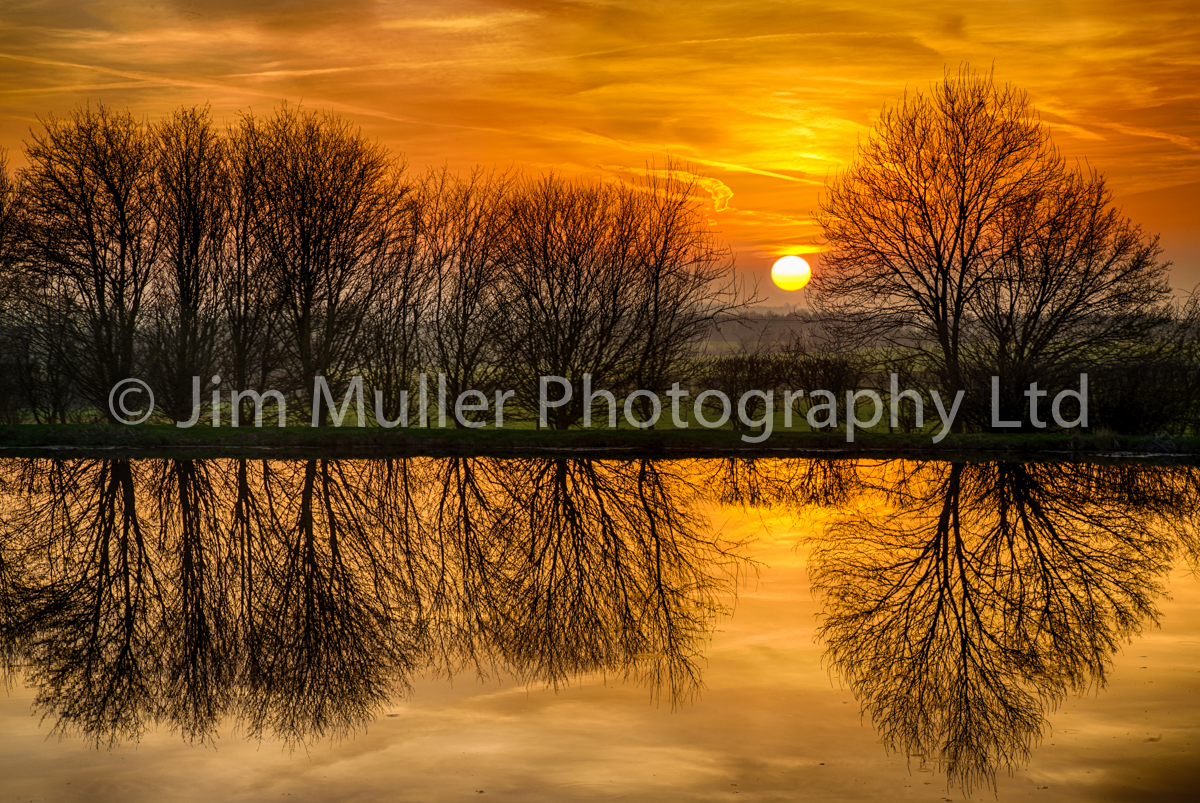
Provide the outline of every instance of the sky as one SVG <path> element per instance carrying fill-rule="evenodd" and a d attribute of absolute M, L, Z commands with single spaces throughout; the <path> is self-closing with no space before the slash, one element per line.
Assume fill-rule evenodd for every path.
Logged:
<path fill-rule="evenodd" d="M 765 305 L 804 304 L 804 293 L 776 290 L 766 277 L 778 256 L 820 252 L 819 229 L 812 220 L 825 180 L 847 164 L 882 109 L 908 91 L 924 89 L 964 62 L 1025 90 L 1064 155 L 1102 170 L 1124 213 L 1160 238 L 1178 291 L 1200 284 L 1200 11 L 1195 2 L 1014 2 L 770 2 L 483 0 L 424 2 L 206 0 L 202 2 L 0 2 L 0 144 L 19 167 L 22 143 L 47 115 L 64 115 L 80 104 L 99 101 L 154 120 L 180 105 L 209 104 L 216 120 L 232 124 L 242 111 L 268 112 L 282 101 L 341 112 L 407 160 L 412 170 L 446 164 L 458 170 L 481 164 L 619 179 L 669 156 L 688 161 L 710 194 L 709 219 L 736 253 L 738 270 L 759 284 Z"/>

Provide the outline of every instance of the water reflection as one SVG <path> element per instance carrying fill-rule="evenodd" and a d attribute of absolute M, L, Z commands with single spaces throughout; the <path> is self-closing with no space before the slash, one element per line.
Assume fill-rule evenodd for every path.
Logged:
<path fill-rule="evenodd" d="M 79 732 L 101 743 L 135 738 L 162 722 L 194 741 L 212 738 L 221 719 L 234 715 L 249 734 L 298 743 L 354 730 L 408 686 L 415 674 L 503 673 L 526 683 L 564 684 L 588 672 L 644 683 L 674 703 L 693 696 L 700 684 L 699 655 L 738 570 L 733 545 L 709 534 L 685 504 L 687 481 L 650 462 L 466 459 L 437 461 L 11 461 L 6 464 L 2 642 L 10 663 L 19 662 L 57 732 Z"/>
<path fill-rule="evenodd" d="M 556 688 L 598 674 L 644 685 L 673 705 L 693 698 L 702 684 L 703 653 L 719 618 L 729 612 L 741 573 L 753 564 L 753 549 L 715 535 L 704 510 L 722 504 L 807 515 L 817 510 L 826 524 L 809 541 L 808 575 L 824 609 L 820 635 L 830 669 L 848 683 L 889 749 L 939 770 L 968 792 L 1022 766 L 1047 728 L 1046 715 L 1068 695 L 1102 687 L 1116 649 L 1156 620 L 1166 570 L 1181 556 L 1195 558 L 1200 475 L 1194 468 L 1058 464 L 873 462 L 738 458 L 683 462 L 463 458 L 360 461 L 139 460 L 11 460 L 0 462 L 0 661 L 37 690 L 36 704 L 60 733 L 79 733 L 101 744 L 136 738 L 163 724 L 194 741 L 208 741 L 231 719 L 251 735 L 297 744 L 353 732 L 422 677 L 470 673 Z"/>
<path fill-rule="evenodd" d="M 808 572 L 826 610 L 820 631 L 832 668 L 849 683 L 887 746 L 904 756 L 937 766 L 967 791 L 981 785 L 994 785 L 996 773 L 1022 767 L 1047 726 L 1045 715 L 1069 693 L 1102 687 L 1115 650 L 1158 617 L 1154 602 L 1163 592 L 1162 578 L 1181 549 L 1191 551 L 1190 525 L 1196 513 L 1196 474 L 1190 469 L 999 463 L 898 463 L 885 466 L 862 481 L 861 495 L 871 502 L 839 516 L 813 545 Z"/>
<path fill-rule="evenodd" d="M 763 459 L 732 457 L 725 459 L 695 462 L 691 472 L 706 497 L 721 504 L 760 508 L 802 509 L 806 507 L 840 509 L 851 504 L 864 489 L 859 461 L 840 459 Z"/>

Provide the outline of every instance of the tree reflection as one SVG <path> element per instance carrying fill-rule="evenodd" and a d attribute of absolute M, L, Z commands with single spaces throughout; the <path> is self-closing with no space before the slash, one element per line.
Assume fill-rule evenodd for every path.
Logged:
<path fill-rule="evenodd" d="M 794 509 L 802 507 L 839 508 L 850 505 L 863 487 L 859 461 L 851 459 L 817 459 L 731 457 L 699 462 L 693 467 L 700 496 L 722 504 L 751 508 L 781 507 Z"/>
<path fill-rule="evenodd" d="M 558 688 L 596 674 L 644 684 L 674 706 L 701 688 L 701 652 L 748 562 L 736 545 L 714 535 L 697 502 L 800 511 L 821 509 L 834 518 L 811 552 L 809 574 L 825 605 L 822 629 L 832 669 L 847 680 L 891 749 L 940 767 L 968 792 L 1023 764 L 1046 728 L 1046 713 L 1067 695 L 1103 686 L 1114 650 L 1156 618 L 1164 573 L 1180 551 L 1195 561 L 1200 472 L 1192 468 L 1121 466 L 724 459 L 701 461 L 452 458 L 363 461 L 0 460 L 0 659 L 8 672 L 18 665 L 57 732 L 82 734 L 99 743 L 138 738 L 153 725 L 167 725 L 192 741 L 210 741 L 226 723 L 293 745 L 354 732 L 418 678 L 473 672 Z"/>
<path fill-rule="evenodd" d="M 737 571 L 732 545 L 710 536 L 683 504 L 687 482 L 646 461 L 604 463 L 572 460 L 219 461 L 175 460 L 8 461 L 0 466 L 6 499 L 0 550 L 0 643 L 37 692 L 36 704 L 62 732 L 77 732 L 100 743 L 139 738 L 153 724 L 166 724 L 190 740 L 208 741 L 232 717 L 252 736 L 271 736 L 292 744 L 353 732 L 408 686 L 416 673 L 449 675 L 468 669 L 558 687 L 586 674 L 618 675 L 644 682 L 675 703 L 700 687 L 699 654 Z"/>
<path fill-rule="evenodd" d="M 233 693 L 236 668 L 227 658 L 237 652 L 237 612 L 229 585 L 237 578 L 236 568 L 240 557 L 221 522 L 210 465 L 200 460 L 171 460 L 152 463 L 151 495 L 159 528 L 157 541 L 162 551 L 162 568 L 165 575 L 162 629 L 162 638 L 158 644 L 164 664 L 161 714 L 189 739 L 205 739 L 214 729 L 222 713 L 228 708 Z"/>
<path fill-rule="evenodd" d="M 1161 580 L 1180 544 L 1177 522 L 1194 510 L 1193 470 L 1060 464 L 972 463 L 908 463 L 889 465 L 860 491 L 877 499 L 879 507 L 845 514 L 814 545 L 809 574 L 826 607 L 821 631 L 833 669 L 848 681 L 888 746 L 910 757 L 936 764 L 967 791 L 994 783 L 996 773 L 1023 765 L 1046 726 L 1045 713 L 1070 693 L 1102 686 L 1114 650 L 1156 618 L 1155 600 L 1163 591 Z"/>
<path fill-rule="evenodd" d="M 130 461 L 117 460 L 91 464 L 42 460 L 23 464 L 19 482 L 27 506 L 9 519 L 10 533 L 34 539 L 26 551 L 26 571 L 13 584 L 14 606 L 7 623 L 6 640 L 20 645 L 28 663 L 27 678 L 38 690 L 36 706 L 56 714 L 55 731 L 77 730 L 111 739 L 139 737 L 160 714 L 165 657 L 159 648 L 165 611 L 163 559 L 137 509 L 135 467 Z"/>
<path fill-rule="evenodd" d="M 734 568 L 729 548 L 702 536 L 704 528 L 692 512 L 676 500 L 684 495 L 684 480 L 647 460 L 606 464 L 590 460 L 532 460 L 510 468 L 508 531 L 515 548 L 509 554 L 512 581 L 502 598 L 502 613 L 511 628 L 502 641 L 505 660 L 525 677 L 543 679 L 555 685 L 588 672 L 616 673 L 669 691 L 672 703 L 693 695 L 700 683 L 697 659 L 714 617 L 719 613 L 718 592 L 729 590 L 715 580 L 714 573 Z"/>
<path fill-rule="evenodd" d="M 401 577 L 395 573 L 387 539 L 380 537 L 359 465 L 327 460 L 311 460 L 300 463 L 267 464 L 263 477 L 263 492 L 271 513 L 252 583 L 258 594 L 251 613 L 255 621 L 255 652 L 249 657 L 242 711 L 251 734 L 272 733 L 290 742 L 349 731 L 371 718 L 372 712 L 405 686 L 416 661 L 413 653 L 420 629 Z"/>

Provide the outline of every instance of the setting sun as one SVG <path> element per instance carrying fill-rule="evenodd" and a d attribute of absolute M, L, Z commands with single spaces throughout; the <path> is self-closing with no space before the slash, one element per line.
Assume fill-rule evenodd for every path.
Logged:
<path fill-rule="evenodd" d="M 790 255 L 781 258 L 774 263 L 772 270 L 772 279 L 779 288 L 790 291 L 799 290 L 807 285 L 811 277 L 811 269 L 808 263 L 799 256 Z"/>

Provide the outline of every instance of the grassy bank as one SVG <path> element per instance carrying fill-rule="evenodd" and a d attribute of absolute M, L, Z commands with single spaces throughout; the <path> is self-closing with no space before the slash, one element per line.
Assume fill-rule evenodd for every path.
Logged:
<path fill-rule="evenodd" d="M 168 425 L 120 426 L 95 424 L 87 425 L 0 425 L 0 449 L 9 454 L 59 452 L 190 453 L 212 456 L 260 454 L 264 451 L 353 457 L 426 456 L 607 455 L 678 457 L 737 454 L 747 456 L 815 455 L 819 454 L 873 457 L 940 457 L 977 455 L 981 457 L 1118 457 L 1143 456 L 1200 459 L 1200 438 L 1098 434 L 1028 433 L 984 433 L 952 434 L 936 445 L 929 434 L 861 432 L 848 444 L 843 433 L 777 432 L 762 444 L 747 444 L 732 430 L 665 429 L 659 430 L 608 429 L 553 431 L 514 428 L 470 430 L 443 429 L 313 428 L 305 426 L 263 429 L 201 426 L 183 429 Z"/>

